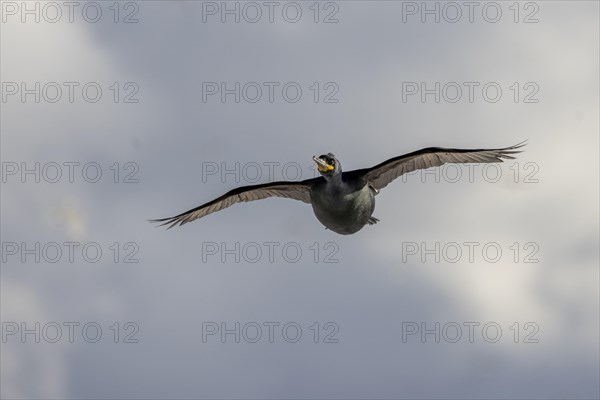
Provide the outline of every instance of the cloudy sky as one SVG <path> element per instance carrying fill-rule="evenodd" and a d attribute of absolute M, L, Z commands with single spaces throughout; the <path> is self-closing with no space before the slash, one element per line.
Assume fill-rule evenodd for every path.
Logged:
<path fill-rule="evenodd" d="M 1 397 L 12 398 L 599 398 L 599 4 L 592 1 L 466 2 L 236 2 L 164 1 L 47 3 L 2 1 L 1 50 L 2 265 L 1 270 Z M 430 146 L 466 148 L 505 147 L 529 139 L 525 152 L 500 166 L 449 167 L 405 176 L 381 191 L 374 215 L 382 221 L 348 237 L 323 229 L 307 204 L 274 198 L 236 206 L 175 230 L 156 229 L 145 220 L 181 213 L 240 185 L 314 177 L 311 156 L 333 151 L 346 170 L 370 166 L 394 156 Z"/>

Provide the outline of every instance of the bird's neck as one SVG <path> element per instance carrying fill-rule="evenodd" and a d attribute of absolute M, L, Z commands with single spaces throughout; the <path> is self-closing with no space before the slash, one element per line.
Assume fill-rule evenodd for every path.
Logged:
<path fill-rule="evenodd" d="M 342 173 L 340 172 L 332 176 L 329 176 L 325 177 L 326 180 L 328 184 L 334 185 L 338 185 L 342 183 L 343 182 Z"/>

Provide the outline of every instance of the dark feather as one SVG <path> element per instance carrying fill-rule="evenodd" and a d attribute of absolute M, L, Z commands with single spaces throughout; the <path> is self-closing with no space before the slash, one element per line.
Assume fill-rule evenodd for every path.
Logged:
<path fill-rule="evenodd" d="M 150 222 L 163 222 L 158 226 L 169 225 L 168 229 L 178 225 L 182 225 L 215 212 L 219 211 L 237 203 L 258 200 L 270 197 L 288 198 L 310 203 L 310 189 L 314 180 L 314 179 L 296 182 L 288 182 L 282 181 L 236 188 L 217 198 L 211 201 L 176 216 L 162 219 L 150 220 Z"/>
<path fill-rule="evenodd" d="M 518 149 L 526 145 L 525 141 L 510 147 L 495 149 L 451 149 L 435 147 L 427 148 L 390 159 L 371 168 L 352 171 L 352 174 L 363 176 L 370 185 L 379 190 L 386 186 L 395 179 L 402 175 L 419 169 L 423 169 L 440 166 L 447 163 L 488 163 L 503 162 L 503 159 L 515 159 L 512 155 L 522 152 Z"/>

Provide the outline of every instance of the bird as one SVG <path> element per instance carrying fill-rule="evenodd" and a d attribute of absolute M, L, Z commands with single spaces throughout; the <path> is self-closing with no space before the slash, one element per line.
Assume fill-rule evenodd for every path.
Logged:
<path fill-rule="evenodd" d="M 343 171 L 340 161 L 331 153 L 312 157 L 321 176 L 300 181 L 277 181 L 269 183 L 238 187 L 211 201 L 172 217 L 149 220 L 162 226 L 168 225 L 168 229 L 183 225 L 238 203 L 258 200 L 273 197 L 293 199 L 310 204 L 317 219 L 325 228 L 342 235 L 349 235 L 360 231 L 364 226 L 376 224 L 380 220 L 372 216 L 375 208 L 375 197 L 384 188 L 401 175 L 417 170 L 441 166 L 447 163 L 492 163 L 501 162 L 505 159 L 515 159 L 514 155 L 521 152 L 521 148 L 528 143 L 524 141 L 510 147 L 491 149 L 462 149 L 430 147 L 392 158 L 370 168 L 359 169 L 350 171 Z"/>

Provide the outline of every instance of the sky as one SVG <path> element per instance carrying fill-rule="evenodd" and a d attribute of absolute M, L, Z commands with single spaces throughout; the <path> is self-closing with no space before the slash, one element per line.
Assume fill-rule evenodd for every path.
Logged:
<path fill-rule="evenodd" d="M 480 2 L 210 2 L 192 1 L 72 2 L 1 1 L 1 223 L 0 316 L 2 332 L 0 359 L 1 397 L 9 399 L 162 398 L 190 399 L 295 398 L 600 398 L 599 319 L 599 3 L 592 1 Z M 386 159 L 426 147 L 495 148 L 508 146 L 529 140 L 519 157 L 497 165 L 446 166 L 402 176 L 380 192 L 374 214 L 381 221 L 347 237 L 326 230 L 315 218 L 309 205 L 288 199 L 270 199 L 238 205 L 169 231 L 149 224 L 146 220 L 176 215 L 242 185 L 315 177 L 312 155 L 335 153 L 345 170 L 369 167 Z"/>

